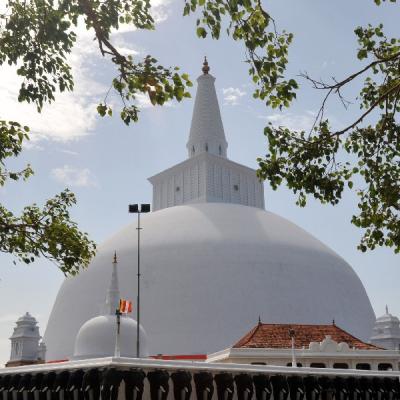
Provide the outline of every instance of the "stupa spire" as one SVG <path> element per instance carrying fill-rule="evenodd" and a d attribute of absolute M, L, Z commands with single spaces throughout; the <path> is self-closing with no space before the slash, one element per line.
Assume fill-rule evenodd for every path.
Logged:
<path fill-rule="evenodd" d="M 254 170 L 227 159 L 227 150 L 228 144 L 226 140 L 215 88 L 214 84 L 215 78 L 209 73 L 210 69 L 207 58 L 203 59 L 202 74 L 197 79 L 198 85 L 191 124 L 189 139 L 187 143 L 189 158 L 181 163 L 149 178 L 153 186 L 153 211 L 178 205 L 210 202 L 215 202 L 239 204 L 264 209 L 264 189 Z"/>
<path fill-rule="evenodd" d="M 197 78 L 198 85 L 192 118 L 189 139 L 187 145 L 188 153 L 189 157 L 193 157 L 199 154 L 206 152 L 226 158 L 228 144 L 226 140 L 222 121 L 216 92 L 214 84 L 215 78 L 209 73 L 210 69 L 206 56 L 202 68 L 203 74 Z"/>
<path fill-rule="evenodd" d="M 115 251 L 112 264 L 112 270 L 111 279 L 109 287 L 107 291 L 106 302 L 106 314 L 114 315 L 117 308 L 118 308 L 120 297 L 119 285 L 117 267 L 118 262 L 117 259 L 117 255 Z"/>
<path fill-rule="evenodd" d="M 208 74 L 208 73 L 210 69 L 206 56 L 204 58 L 203 66 L 202 68 L 203 74 Z"/>

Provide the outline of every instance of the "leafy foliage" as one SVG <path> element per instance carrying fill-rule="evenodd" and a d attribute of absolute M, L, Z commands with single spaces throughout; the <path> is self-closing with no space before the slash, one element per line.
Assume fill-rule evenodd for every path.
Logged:
<path fill-rule="evenodd" d="M 110 38 L 112 31 L 120 28 L 121 24 L 133 24 L 137 29 L 154 30 L 154 22 L 151 12 L 150 0 L 65 0 L 57 2 L 50 0 L 8 0 L 6 14 L 0 17 L 0 65 L 6 63 L 18 66 L 17 73 L 24 78 L 19 95 L 19 101 L 34 102 L 40 112 L 44 103 L 53 101 L 55 91 L 73 90 L 73 80 L 70 67 L 66 58 L 76 41 L 76 29 L 79 21 L 83 21 L 88 30 L 92 30 L 102 55 L 110 58 L 116 68 L 117 74 L 110 85 L 117 93 L 122 101 L 120 116 L 126 124 L 137 121 L 139 110 L 135 101 L 138 94 L 143 93 L 147 95 L 153 105 L 162 105 L 173 98 L 178 101 L 191 96 L 187 90 L 192 84 L 187 74 L 178 74 L 179 67 L 169 68 L 161 66 L 153 56 L 147 56 L 140 61 L 120 53 Z M 288 48 L 294 36 L 285 32 L 278 33 L 273 19 L 262 7 L 260 1 L 248 0 L 223 1 L 219 0 L 192 0 L 185 3 L 184 16 L 199 10 L 200 16 L 197 21 L 197 36 L 206 37 L 209 31 L 214 39 L 219 39 L 224 16 L 228 24 L 226 31 L 233 39 L 244 43 L 246 52 L 246 60 L 249 64 L 249 72 L 256 86 L 254 97 L 262 100 L 273 107 L 288 107 L 295 96 L 296 80 L 285 80 L 284 73 L 287 63 Z M 112 115 L 113 111 L 107 101 L 107 97 L 96 108 L 101 116 Z"/>
<path fill-rule="evenodd" d="M 274 189 L 284 182 L 298 197 L 297 204 L 305 207 L 307 195 L 312 195 L 323 203 L 338 204 L 346 187 L 355 190 L 359 198 L 359 214 L 352 216 L 352 223 L 365 231 L 358 248 L 364 251 L 380 246 L 392 247 L 396 253 L 400 251 L 400 128 L 399 121 L 400 103 L 400 39 L 385 37 L 382 24 L 376 27 L 369 25 L 365 27 L 356 27 L 355 32 L 359 45 L 357 56 L 359 60 L 367 63 L 364 67 L 340 81 L 333 79 L 333 83 L 314 80 L 306 74 L 303 75 L 315 88 L 326 92 L 325 96 L 311 132 L 295 132 L 283 127 L 266 126 L 265 131 L 269 145 L 269 154 L 259 160 L 259 178 L 268 179 Z M 349 102 L 342 96 L 343 89 L 363 78 L 364 83 L 358 97 L 361 113 L 359 117 L 348 126 L 340 130 L 334 130 L 325 116 L 328 97 L 336 94 L 346 108 Z M 381 1 L 374 1 L 378 6 Z"/>
<path fill-rule="evenodd" d="M 256 86 L 253 97 L 265 101 L 267 106 L 275 108 L 289 107 L 290 103 L 296 96 L 295 90 L 299 87 L 294 79 L 286 80 L 284 74 L 288 60 L 288 49 L 294 35 L 284 32 L 278 33 L 274 19 L 263 9 L 260 1 L 244 0 L 231 0 L 227 1 L 221 0 L 186 0 L 184 11 L 185 16 L 200 9 L 201 16 L 197 20 L 197 35 L 203 39 L 210 33 L 213 39 L 219 39 L 225 18 L 227 22 L 226 33 L 235 40 L 243 42 L 246 54 L 246 61 L 249 65 L 249 74 Z"/>
<path fill-rule="evenodd" d="M 75 275 L 82 268 L 86 267 L 95 252 L 95 244 L 89 240 L 87 234 L 79 231 L 76 224 L 70 218 L 68 210 L 76 201 L 74 195 L 67 190 L 47 201 L 43 208 L 33 205 L 24 208 L 20 216 L 16 216 L 0 204 L 0 251 L 13 254 L 21 261 L 28 264 L 34 261 L 38 256 L 43 256 L 55 262 L 65 275 Z M 20 126 L 17 122 L 10 122 L 0 121 L 0 186 L 4 186 L 8 178 L 13 180 L 26 179 L 34 173 L 29 165 L 21 171 L 16 172 L 8 170 L 5 166 L 5 160 L 10 157 L 15 157 L 19 155 L 22 149 L 23 141 L 28 139 L 29 128 Z"/>
<path fill-rule="evenodd" d="M 0 18 L 0 65 L 6 62 L 17 67 L 17 74 L 25 79 L 20 87 L 18 101 L 34 102 L 40 112 L 44 102 L 54 101 L 54 94 L 57 89 L 61 91 L 73 89 L 73 80 L 70 67 L 66 61 L 66 56 L 71 50 L 76 39 L 75 33 L 69 30 L 71 25 L 69 21 L 62 17 L 61 5 L 57 8 L 51 6 L 53 2 L 40 0 L 32 1 L 18 1 L 10 0 L 7 4 L 7 13 Z"/>
<path fill-rule="evenodd" d="M 17 66 L 17 74 L 24 78 L 19 93 L 19 100 L 35 103 L 40 112 L 44 103 L 53 101 L 55 93 L 73 89 L 73 79 L 70 66 L 67 61 L 67 56 L 71 51 L 76 40 L 76 29 L 82 18 L 87 30 L 92 30 L 102 55 L 109 57 L 116 68 L 117 74 L 111 86 L 119 95 L 123 104 L 120 111 L 121 118 L 127 124 L 138 119 L 139 110 L 135 102 L 138 92 L 148 95 L 153 105 L 157 104 L 161 105 L 172 99 L 179 101 L 190 96 L 186 88 L 192 85 L 187 74 L 178 74 L 178 67 L 166 68 L 160 65 L 154 57 L 146 56 L 142 61 L 134 62 L 132 56 L 123 56 L 111 42 L 110 36 L 113 30 L 118 30 L 122 24 L 131 24 L 140 29 L 154 30 L 154 22 L 150 12 L 150 0 L 144 0 L 65 0 L 61 1 L 45 0 L 7 0 L 7 14 L 0 16 L 0 65 L 6 63 Z M 106 98 L 98 107 L 98 111 L 101 116 L 112 115 L 112 110 Z"/>
<path fill-rule="evenodd" d="M 17 181 L 21 178 L 28 179 L 33 172 L 29 164 L 21 171 L 16 172 L 14 171 L 9 171 L 5 166 L 5 159 L 11 157 L 16 157 L 21 152 L 23 140 L 28 138 L 29 127 L 22 127 L 18 122 L 12 122 L 0 121 L 0 144 L 1 142 L 0 151 L 0 186 L 4 186 L 5 182 L 9 179 Z"/>
<path fill-rule="evenodd" d="M 0 204 L 0 251 L 14 254 L 23 262 L 28 264 L 32 262 L 38 257 L 43 256 L 55 262 L 65 275 L 75 275 L 86 266 L 94 254 L 95 246 L 88 238 L 86 233 L 80 232 L 76 224 L 70 220 L 68 208 L 76 203 L 75 196 L 70 191 L 66 190 L 53 198 L 47 201 L 43 208 L 33 205 L 24 208 L 21 214 L 17 217 Z"/>

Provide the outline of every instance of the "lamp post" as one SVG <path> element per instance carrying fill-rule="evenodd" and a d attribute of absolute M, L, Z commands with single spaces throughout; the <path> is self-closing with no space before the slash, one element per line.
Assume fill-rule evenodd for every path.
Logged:
<path fill-rule="evenodd" d="M 117 308 L 115 314 L 116 314 L 117 328 L 116 337 L 115 348 L 114 357 L 119 358 L 121 354 L 120 351 L 120 318 L 122 313 L 121 312 L 119 308 Z"/>
<path fill-rule="evenodd" d="M 295 330 L 293 329 L 289 329 L 289 337 L 291 338 L 291 342 L 292 358 L 292 367 L 297 367 L 297 365 L 295 353 Z"/>
<path fill-rule="evenodd" d="M 137 214 L 137 229 L 136 227 L 138 233 L 137 238 L 137 304 L 136 308 L 137 320 L 137 335 L 136 352 L 137 358 L 140 358 L 140 274 L 141 276 L 140 269 L 140 233 L 141 229 L 140 222 L 140 213 L 146 213 L 150 212 L 150 204 L 140 204 L 140 208 L 138 204 L 130 204 L 129 207 L 129 213 Z"/>

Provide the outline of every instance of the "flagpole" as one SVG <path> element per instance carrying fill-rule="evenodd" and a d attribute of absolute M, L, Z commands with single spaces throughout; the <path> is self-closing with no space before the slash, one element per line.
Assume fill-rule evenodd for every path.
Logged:
<path fill-rule="evenodd" d="M 137 329 L 136 350 L 136 354 L 137 358 L 140 358 L 140 278 L 141 274 L 140 267 L 140 230 L 142 229 L 140 225 L 140 213 L 146 213 L 150 212 L 150 204 L 140 204 L 140 208 L 138 204 L 129 204 L 129 213 L 136 213 L 137 215 L 137 275 L 137 294 L 136 315 Z"/>
<path fill-rule="evenodd" d="M 118 308 L 116 311 L 116 320 L 117 326 L 116 335 L 115 348 L 114 357 L 119 358 L 121 354 L 120 353 L 120 322 L 121 312 Z"/>
<path fill-rule="evenodd" d="M 294 329 L 290 329 L 289 331 L 289 335 L 291 339 L 291 344 L 292 362 L 292 367 L 297 367 L 296 357 L 295 352 L 295 331 Z"/>
<path fill-rule="evenodd" d="M 141 231 L 140 222 L 140 212 L 138 212 L 138 216 L 137 233 L 138 231 L 137 237 L 138 241 L 137 246 L 137 298 L 137 344 L 136 352 L 137 358 L 140 358 L 140 229 Z"/>

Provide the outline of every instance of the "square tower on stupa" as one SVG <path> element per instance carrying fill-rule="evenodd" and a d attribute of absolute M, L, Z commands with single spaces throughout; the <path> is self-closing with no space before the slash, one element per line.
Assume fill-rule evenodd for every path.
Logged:
<path fill-rule="evenodd" d="M 264 209 L 264 194 L 263 185 L 257 177 L 255 170 L 232 161 L 227 158 L 227 149 L 228 145 L 225 135 L 217 96 L 214 83 L 216 79 L 209 73 L 210 68 L 205 58 L 201 74 L 197 79 L 198 84 L 191 124 L 189 138 L 187 143 L 188 159 L 148 179 L 153 185 L 153 211 L 184 204 L 207 202 L 218 202 L 238 204 Z"/>

